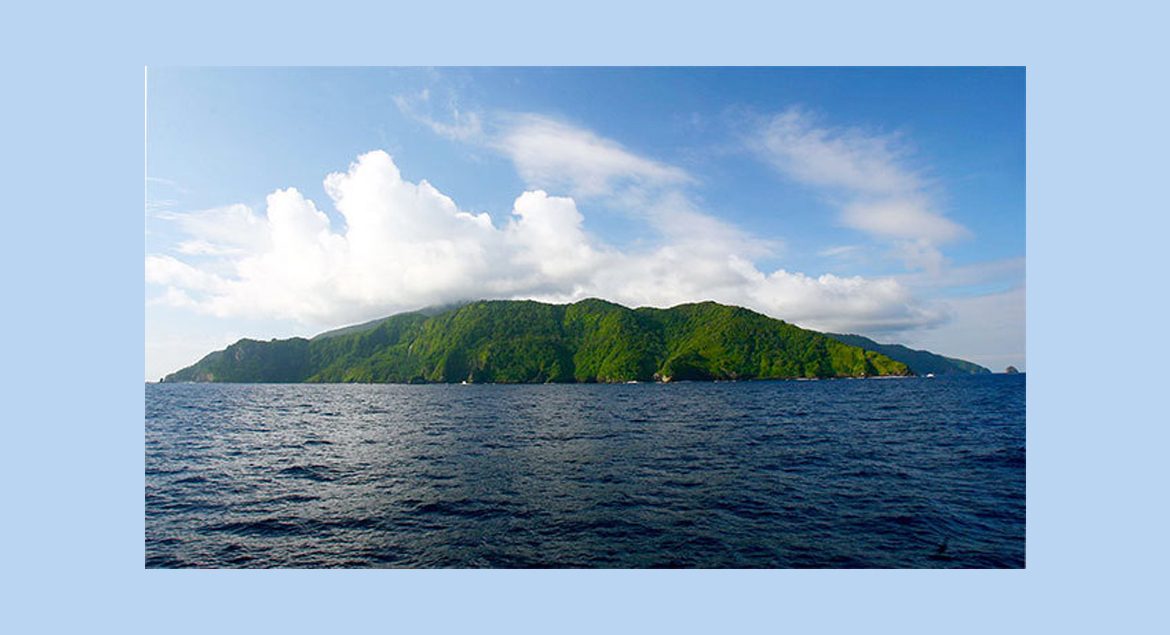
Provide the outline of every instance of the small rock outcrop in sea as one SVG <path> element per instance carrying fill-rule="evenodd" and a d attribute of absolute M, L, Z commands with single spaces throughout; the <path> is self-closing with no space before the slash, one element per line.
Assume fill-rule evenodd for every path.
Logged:
<path fill-rule="evenodd" d="M 1020 372 L 1013 366 L 1009 366 L 1004 370 L 1005 374 L 1017 374 Z"/>

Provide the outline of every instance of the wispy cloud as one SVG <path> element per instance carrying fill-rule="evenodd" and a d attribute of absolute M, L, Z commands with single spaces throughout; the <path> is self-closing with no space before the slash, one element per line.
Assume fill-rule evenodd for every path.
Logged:
<path fill-rule="evenodd" d="M 179 205 L 179 201 L 175 199 L 161 199 L 151 198 L 146 200 L 145 208 L 148 213 L 164 212 L 173 209 Z"/>
<path fill-rule="evenodd" d="M 939 247 L 969 234 L 967 229 L 941 213 L 922 176 L 907 166 L 907 151 L 896 135 L 874 133 L 855 128 L 825 126 L 815 116 L 799 108 L 791 108 L 764 121 L 747 142 L 764 159 L 789 179 L 827 191 L 838 201 L 840 223 L 846 226 L 892 242 L 896 252 L 911 266 L 935 270 L 945 262 Z"/>
<path fill-rule="evenodd" d="M 155 184 L 168 187 L 182 193 L 186 193 L 188 191 L 174 180 L 155 176 L 147 176 L 146 180 L 148 184 Z"/>
<path fill-rule="evenodd" d="M 425 125 L 438 135 L 447 138 L 460 141 L 469 141 L 478 139 L 483 136 L 483 127 L 480 115 L 474 111 L 468 112 L 461 111 L 453 99 L 447 102 L 445 119 L 437 118 L 433 113 L 435 108 L 428 88 L 412 95 L 398 95 L 393 97 L 393 101 L 403 114 Z"/>
<path fill-rule="evenodd" d="M 829 247 L 816 252 L 819 256 L 831 258 L 836 258 L 849 256 L 854 254 L 860 249 L 860 245 L 839 245 L 837 246 Z"/>
<path fill-rule="evenodd" d="M 179 249 L 186 254 L 207 253 L 233 253 L 249 251 L 254 252 L 264 249 L 270 237 L 266 227 L 266 219 L 253 213 L 250 207 L 242 204 L 236 204 L 227 206 L 187 212 L 165 210 L 155 213 L 155 218 L 176 223 L 183 232 L 199 239 L 184 242 Z"/>
<path fill-rule="evenodd" d="M 618 143 L 579 126 L 544 115 L 530 113 L 498 112 L 488 114 L 461 109 L 454 96 L 437 105 L 429 89 L 417 93 L 392 98 L 402 114 L 422 124 L 438 135 L 449 139 L 472 143 L 492 149 L 511 160 L 517 171 L 530 187 L 563 190 L 577 197 L 612 196 L 630 187 L 669 186 L 690 183 L 695 181 L 685 170 L 639 155 Z"/>
<path fill-rule="evenodd" d="M 897 136 L 868 134 L 858 129 L 819 127 L 813 115 L 798 108 L 791 108 L 767 120 L 756 140 L 766 157 L 780 170 L 799 181 L 814 185 L 874 194 L 896 194 L 919 189 L 922 185 L 919 177 L 899 165 L 903 152 L 899 150 Z"/>
<path fill-rule="evenodd" d="M 964 235 L 966 231 L 962 226 L 933 211 L 929 201 L 921 194 L 906 194 L 899 196 L 873 200 L 857 200 L 844 205 L 842 220 L 849 226 L 880 237 L 918 241 L 933 245 L 944 244 Z"/>
<path fill-rule="evenodd" d="M 615 141 L 600 136 L 588 130 L 546 117 L 532 114 L 503 116 L 499 134 L 491 140 L 490 144 L 512 160 L 518 172 L 530 185 L 540 187 L 567 188 L 574 196 L 587 197 L 611 195 L 631 186 L 673 186 L 693 182 L 694 178 L 680 168 L 646 158 L 628 150 Z"/>

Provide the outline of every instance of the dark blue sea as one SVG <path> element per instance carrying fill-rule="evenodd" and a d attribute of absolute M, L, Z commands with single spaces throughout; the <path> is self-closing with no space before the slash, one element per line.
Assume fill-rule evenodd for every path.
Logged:
<path fill-rule="evenodd" d="M 1025 375 L 995 375 L 930 378 L 611 385 L 287 385 L 155 384 L 146 385 L 145 555 L 147 568 L 276 567 L 889 568 L 1015 568 L 1025 566 Z"/>

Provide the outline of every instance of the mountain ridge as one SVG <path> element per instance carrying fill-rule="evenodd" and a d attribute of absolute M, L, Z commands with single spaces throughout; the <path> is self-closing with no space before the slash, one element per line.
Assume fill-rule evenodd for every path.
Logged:
<path fill-rule="evenodd" d="M 880 353 L 907 365 L 917 374 L 991 374 L 990 369 L 966 360 L 945 356 L 925 350 L 913 349 L 900 344 L 882 344 L 864 336 L 853 334 L 841 334 L 826 332 L 825 335 L 843 343 Z"/>
<path fill-rule="evenodd" d="M 591 297 L 571 304 L 550 304 L 527 300 L 485 300 L 404 313 L 321 333 L 314 337 L 264 341 L 243 339 L 165 377 L 163 381 L 282 383 L 317 382 L 406 383 L 478 383 L 601 382 L 819 378 L 911 375 L 911 366 L 878 351 L 869 350 L 740 307 L 709 302 L 689 303 L 665 309 L 642 307 L 635 309 Z"/>

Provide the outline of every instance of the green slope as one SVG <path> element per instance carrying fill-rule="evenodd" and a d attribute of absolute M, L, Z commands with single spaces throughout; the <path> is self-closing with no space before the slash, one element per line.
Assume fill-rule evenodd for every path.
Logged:
<path fill-rule="evenodd" d="M 897 344 L 881 344 L 871 339 L 859 335 L 824 333 L 829 337 L 849 345 L 876 352 L 907 365 L 914 373 L 922 375 L 929 373 L 936 374 L 987 374 L 991 372 L 989 369 L 965 360 L 947 357 L 926 351 L 913 349 Z"/>
<path fill-rule="evenodd" d="M 166 377 L 164 381 L 261 382 L 499 382 L 597 382 L 844 377 L 911 374 L 906 365 L 878 352 L 865 350 L 745 309 L 708 302 L 682 305 L 667 309 L 633 309 L 591 298 L 566 306 L 527 301 L 482 301 L 444 310 L 399 314 L 386 319 L 336 330 L 309 340 L 301 338 L 268 341 L 242 340 Z"/>

